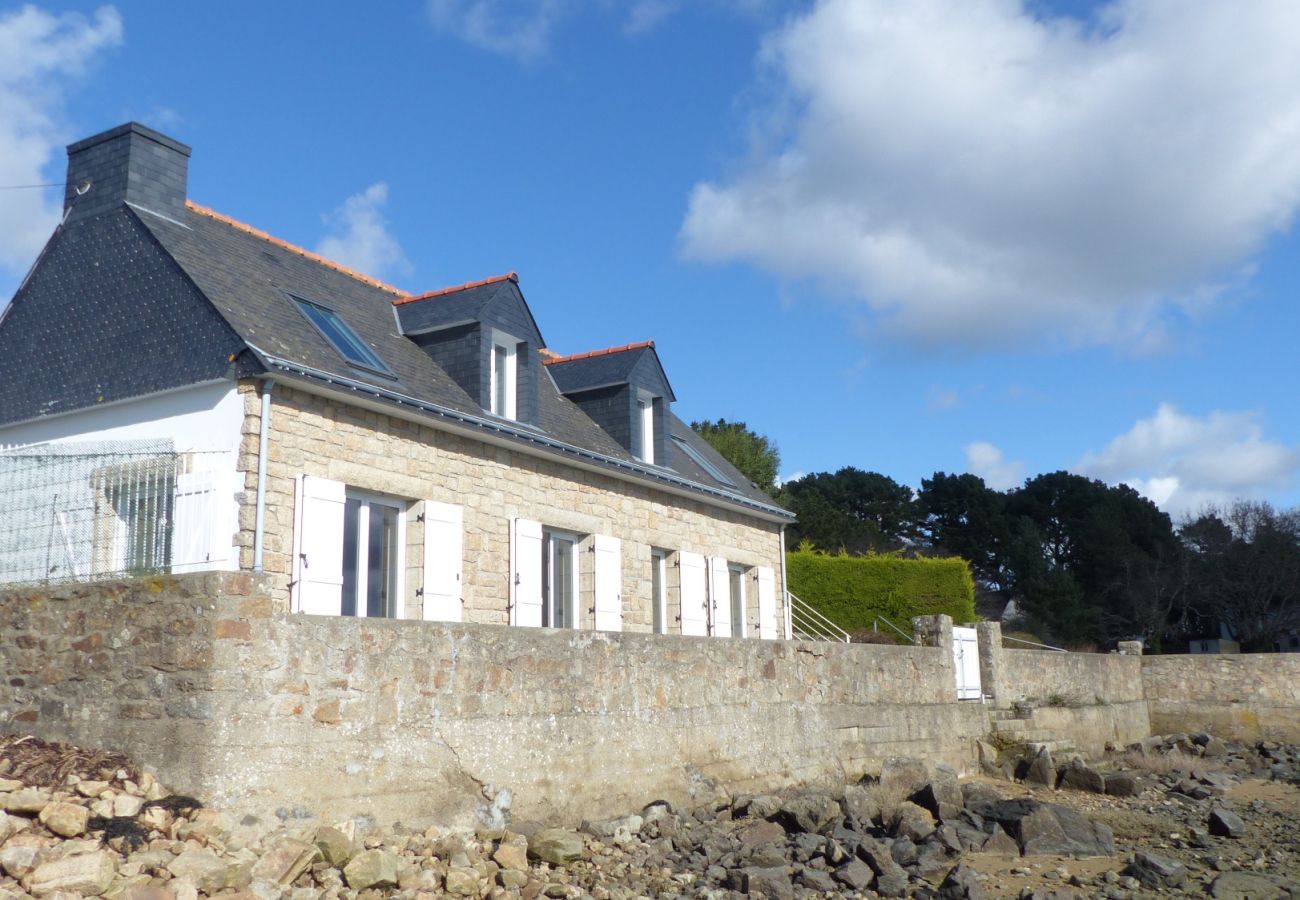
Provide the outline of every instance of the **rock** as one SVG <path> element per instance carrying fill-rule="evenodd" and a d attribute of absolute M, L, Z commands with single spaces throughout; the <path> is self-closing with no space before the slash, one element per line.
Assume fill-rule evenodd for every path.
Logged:
<path fill-rule="evenodd" d="M 975 870 L 963 863 L 958 863 L 946 875 L 938 890 L 938 899 L 943 900 L 982 900 L 984 893 L 976 874 Z"/>
<path fill-rule="evenodd" d="M 783 804 L 776 818 L 787 830 L 814 833 L 819 833 L 842 817 L 842 810 L 838 802 L 824 794 L 806 793 L 791 798 Z"/>
<path fill-rule="evenodd" d="M 9 838 L 0 850 L 0 870 L 17 880 L 21 880 L 33 870 L 39 863 L 43 852 L 58 844 L 57 840 L 41 835 L 20 833 Z"/>
<path fill-rule="evenodd" d="M 1106 794 L 1106 777 L 1090 767 L 1080 759 L 1076 758 L 1071 760 L 1065 769 L 1060 781 L 1060 787 L 1100 794 Z"/>
<path fill-rule="evenodd" d="M 218 857 L 212 850 L 204 848 L 187 849 L 172 860 L 166 867 L 173 877 L 179 879 L 189 879 L 198 890 L 211 895 L 216 893 L 227 886 L 227 872 L 230 864 Z"/>
<path fill-rule="evenodd" d="M 1222 807 L 1214 807 L 1210 812 L 1207 824 L 1210 834 L 1221 837 L 1238 838 L 1245 833 L 1245 822 L 1233 812 Z"/>
<path fill-rule="evenodd" d="M 843 801 L 843 809 L 846 815 L 854 819 L 859 824 L 866 825 L 878 819 L 881 813 L 880 805 L 874 798 L 873 794 L 862 784 L 845 786 Z"/>
<path fill-rule="evenodd" d="M 478 873 L 473 868 L 465 867 L 451 867 L 447 873 L 445 880 L 445 888 L 446 892 L 453 895 L 474 897 L 478 895 Z"/>
<path fill-rule="evenodd" d="M 798 883 L 809 890 L 825 894 L 837 894 L 839 889 L 835 880 L 830 873 L 821 870 L 809 868 L 804 868 L 797 876 Z"/>
<path fill-rule="evenodd" d="M 1047 747 L 1042 747 L 1029 765 L 1028 770 L 1024 777 L 1024 781 L 1029 784 L 1052 789 L 1056 788 L 1057 774 L 1050 752 Z"/>
<path fill-rule="evenodd" d="M 582 857 L 584 841 L 581 835 L 575 832 L 558 828 L 547 828 L 536 832 L 528 841 L 527 857 L 541 860 L 559 866 L 566 866 Z"/>
<path fill-rule="evenodd" d="M 868 888 L 876 876 L 871 867 L 861 860 L 855 858 L 836 869 L 833 875 L 834 879 L 852 890 L 861 891 Z"/>
<path fill-rule="evenodd" d="M 313 863 L 322 857 L 322 853 L 315 844 L 311 844 L 291 838 L 286 837 L 278 840 L 258 859 L 251 869 L 251 878 L 272 882 L 285 887 L 290 884 Z"/>
<path fill-rule="evenodd" d="M 755 847 L 777 843 L 783 843 L 786 837 L 786 832 L 780 825 L 774 822 L 763 821 L 743 829 L 738 834 L 741 850 L 747 850 Z"/>
<path fill-rule="evenodd" d="M 72 802 L 49 802 L 41 811 L 38 820 L 54 833 L 64 837 L 75 837 L 85 832 L 90 812 L 86 807 Z"/>
<path fill-rule="evenodd" d="M 6 812 L 31 815 L 37 815 L 52 801 L 49 792 L 33 788 L 26 788 L 8 794 L 0 798 L 0 802 Z"/>
<path fill-rule="evenodd" d="M 140 811 L 144 801 L 140 797 L 129 794 L 119 794 L 113 801 L 113 807 L 114 815 L 120 817 L 135 817 Z"/>
<path fill-rule="evenodd" d="M 857 856 L 869 866 L 876 875 L 875 891 L 885 896 L 901 896 L 906 891 L 908 879 L 907 873 L 893 859 L 890 846 L 867 837 L 858 847 Z"/>
<path fill-rule="evenodd" d="M 897 837 L 907 837 L 915 843 L 921 842 L 935 830 L 934 820 L 929 811 L 911 802 L 905 801 L 897 806 L 891 819 L 890 825 L 892 834 Z"/>
<path fill-rule="evenodd" d="M 21 790 L 24 786 L 24 782 L 17 779 L 12 779 L 0 778 L 0 793 L 8 793 Z"/>
<path fill-rule="evenodd" d="M 1007 858 L 1018 858 L 1020 854 L 1020 848 L 1017 842 L 999 825 L 995 823 L 993 827 L 993 831 L 984 842 L 980 848 L 980 852 L 998 855 Z"/>
<path fill-rule="evenodd" d="M 108 889 L 117 873 L 117 855 L 103 850 L 67 856 L 37 866 L 30 876 L 30 893 L 39 897 L 63 891 L 84 896 L 98 896 Z"/>
<path fill-rule="evenodd" d="M 958 816 L 964 804 L 964 797 L 955 772 L 945 767 L 938 767 L 935 776 L 909 797 L 910 801 L 926 809 L 939 821 L 950 821 Z"/>
<path fill-rule="evenodd" d="M 339 828 L 331 826 L 320 826 L 314 834 L 313 842 L 320 853 L 323 860 L 330 865 L 339 869 L 343 869 L 355 854 L 357 849 L 354 841 Z"/>
<path fill-rule="evenodd" d="M 1228 872 L 1218 875 L 1210 886 L 1210 896 L 1219 900 L 1289 900 L 1293 897 L 1300 896 L 1300 883 L 1290 881 L 1274 875 L 1242 872 Z"/>
<path fill-rule="evenodd" d="M 986 801 L 992 802 L 1002 799 L 1003 795 L 997 788 L 982 782 L 972 781 L 960 785 L 964 805 L 975 802 Z"/>
<path fill-rule="evenodd" d="M 774 816 L 780 811 L 782 804 L 781 798 L 770 795 L 754 796 L 737 806 L 737 812 L 744 816 L 766 819 Z"/>
<path fill-rule="evenodd" d="M 1178 888 L 1187 880 L 1188 871 L 1184 865 L 1176 860 L 1152 853 L 1137 851 L 1133 862 L 1123 870 L 1123 874 L 1136 878 L 1143 885 L 1149 888 Z"/>
<path fill-rule="evenodd" d="M 359 853 L 343 868 L 343 875 L 349 887 L 356 891 L 360 891 L 377 887 L 395 887 L 398 880 L 398 858 L 395 854 L 379 849 L 370 849 Z"/>
<path fill-rule="evenodd" d="M 748 867 L 742 870 L 743 876 L 743 890 L 749 894 L 759 893 L 773 900 L 793 900 L 795 895 L 793 885 L 783 865 L 774 867 Z"/>
<path fill-rule="evenodd" d="M 504 869 L 527 872 L 528 868 L 528 861 L 527 856 L 528 844 L 527 839 L 520 835 L 506 832 L 492 857 L 494 861 Z"/>
<path fill-rule="evenodd" d="M 500 886 L 517 891 L 523 888 L 529 881 L 529 874 L 527 870 L 507 869 L 503 869 L 498 872 L 497 876 Z"/>
<path fill-rule="evenodd" d="M 1225 742 L 1218 738 L 1210 736 L 1202 748 L 1202 754 L 1206 757 L 1216 758 L 1228 755 L 1229 751 Z"/>
<path fill-rule="evenodd" d="M 1132 775 L 1126 772 L 1106 773 L 1104 793 L 1111 796 L 1128 797 L 1137 797 L 1141 792 L 1141 788 L 1137 779 Z"/>
<path fill-rule="evenodd" d="M 887 792 L 898 792 L 909 795 L 923 786 L 931 778 L 929 769 L 925 762 L 919 759 L 902 757 L 890 757 L 884 762 L 880 777 L 881 789 Z"/>
<path fill-rule="evenodd" d="M 1068 808 L 1027 798 L 973 804 L 969 811 L 1000 824 L 1009 835 L 1015 838 L 1023 855 L 1044 854 L 1067 855 L 1079 857 L 1114 856 L 1113 835 L 1108 827 L 1101 823 L 1095 822 Z"/>

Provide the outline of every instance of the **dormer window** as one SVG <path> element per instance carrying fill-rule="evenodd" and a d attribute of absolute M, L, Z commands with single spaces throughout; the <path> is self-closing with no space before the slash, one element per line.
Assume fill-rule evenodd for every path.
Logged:
<path fill-rule="evenodd" d="M 490 402 L 489 411 L 493 414 L 504 418 L 517 419 L 517 340 L 496 331 L 492 336 L 491 347 L 489 396 Z"/>
<path fill-rule="evenodd" d="M 655 461 L 654 397 L 645 392 L 638 392 L 636 407 L 639 429 L 637 451 L 634 455 L 643 462 L 653 465 Z"/>

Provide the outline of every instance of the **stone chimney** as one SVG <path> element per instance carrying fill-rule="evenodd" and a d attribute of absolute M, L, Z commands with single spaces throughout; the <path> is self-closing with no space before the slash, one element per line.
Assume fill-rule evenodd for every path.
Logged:
<path fill-rule="evenodd" d="M 177 220 L 183 220 L 186 200 L 189 147 L 137 123 L 131 122 L 68 145 L 68 172 L 65 190 L 65 212 L 71 207 L 67 220 L 71 222 L 104 212 L 126 202 Z"/>

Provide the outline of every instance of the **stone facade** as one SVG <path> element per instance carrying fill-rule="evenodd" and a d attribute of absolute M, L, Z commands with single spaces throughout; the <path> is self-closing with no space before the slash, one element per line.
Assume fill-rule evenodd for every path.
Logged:
<path fill-rule="evenodd" d="M 1205 654 L 1142 657 L 1142 680 L 1154 729 L 1169 731 L 1209 730 L 1221 736 L 1243 739 L 1269 738 L 1300 742 L 1300 653 L 1272 653 L 1268 654 L 1221 655 Z"/>
<path fill-rule="evenodd" d="M 510 522 L 518 516 L 579 535 L 579 628 L 592 628 L 593 563 L 590 551 L 594 534 L 609 535 L 621 539 L 623 626 L 627 631 L 652 631 L 651 549 L 669 550 L 667 585 L 669 633 L 680 633 L 677 572 L 672 554 L 681 550 L 722 557 L 747 568 L 749 634 L 758 633 L 754 567 L 771 567 L 776 575 L 776 633 L 785 633 L 780 526 L 747 514 L 540 457 L 499 447 L 411 421 L 280 386 L 273 392 L 266 501 L 264 570 L 277 578 L 272 583 L 276 596 L 287 597 L 292 568 L 295 478 L 300 474 L 322 476 L 358 489 L 412 501 L 407 514 L 403 618 L 421 618 L 422 608 L 423 500 L 460 504 L 464 512 L 463 600 L 465 622 L 507 624 L 510 572 Z M 239 464 L 246 477 L 237 543 L 241 552 L 241 569 L 251 569 L 257 480 L 257 453 L 261 411 L 255 382 L 240 384 L 247 409 Z"/>

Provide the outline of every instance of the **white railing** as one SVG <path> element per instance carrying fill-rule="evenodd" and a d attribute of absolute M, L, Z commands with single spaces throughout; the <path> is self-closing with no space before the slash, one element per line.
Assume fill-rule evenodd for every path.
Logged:
<path fill-rule="evenodd" d="M 911 644 L 916 644 L 917 640 L 914 636 L 909 634 L 883 616 L 878 615 L 873 618 L 872 629 L 874 633 L 879 631 L 878 627 L 879 623 L 883 623 Z"/>
<path fill-rule="evenodd" d="M 792 593 L 787 590 L 786 595 L 791 615 L 792 634 L 794 638 L 800 640 L 819 641 L 850 642 L 849 634 L 821 613 Z"/>
<path fill-rule="evenodd" d="M 228 568 L 231 561 L 235 515 L 233 459 L 228 452 L 175 452 L 168 441 L 124 441 L 0 448 L 0 584 L 40 584 Z"/>

